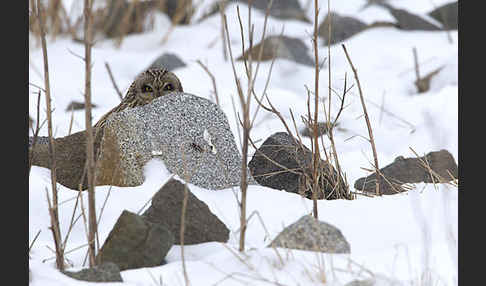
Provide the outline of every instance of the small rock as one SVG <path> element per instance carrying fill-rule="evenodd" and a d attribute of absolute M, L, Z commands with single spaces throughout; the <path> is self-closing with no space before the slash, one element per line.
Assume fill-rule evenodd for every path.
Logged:
<path fill-rule="evenodd" d="M 374 286 L 376 281 L 373 279 L 367 279 L 365 280 L 354 280 L 345 284 L 345 286 Z"/>
<path fill-rule="evenodd" d="M 457 30 L 458 28 L 458 2 L 456 1 L 457 2 L 452 2 L 439 7 L 428 13 L 429 17 L 430 16 L 439 22 L 442 23 L 444 29 L 449 30 Z"/>
<path fill-rule="evenodd" d="M 227 242 L 229 237 L 229 231 L 225 224 L 218 219 L 210 210 L 206 204 L 198 199 L 188 188 L 188 196 L 185 214 L 184 245 L 215 241 L 222 242 Z M 174 179 L 172 179 L 163 186 L 152 199 L 152 204 L 143 214 L 150 222 L 163 224 L 173 233 L 175 240 L 174 244 L 180 244 L 180 235 L 182 208 L 185 189 L 184 184 Z"/>
<path fill-rule="evenodd" d="M 66 107 L 65 111 L 78 110 L 86 109 L 85 108 L 85 103 L 83 102 L 71 101 L 71 103 Z M 91 104 L 92 108 L 95 108 L 96 106 L 95 104 Z"/>
<path fill-rule="evenodd" d="M 302 8 L 298 0 L 288 0 L 282 1 L 282 0 L 273 1 L 273 2 L 270 8 L 269 15 L 276 18 L 292 20 L 298 20 L 303 21 L 309 23 L 311 22 L 307 17 L 305 12 Z M 265 14 L 270 1 L 268 0 L 252 0 L 251 7 L 259 10 L 264 14 Z M 242 2 L 248 5 L 249 0 L 232 0 L 232 2 Z"/>
<path fill-rule="evenodd" d="M 314 66 L 314 60 L 309 56 L 308 51 L 309 50 L 302 40 L 285 36 L 270 36 L 264 39 L 263 49 L 261 58 L 261 61 L 268 61 L 273 59 L 273 57 L 287 59 L 308 66 Z M 257 61 L 259 58 L 261 43 L 258 44 L 254 45 L 251 51 L 248 48 L 237 60 L 241 61 L 248 58 L 251 53 L 252 60 Z"/>
<path fill-rule="evenodd" d="M 172 21 L 177 21 L 178 24 L 189 24 L 192 16 L 194 14 L 194 10 L 192 0 L 165 0 L 165 5 L 162 5 L 161 10 L 162 11 L 167 14 Z M 178 5 L 184 5 L 186 6 L 181 6 L 178 11 Z"/>
<path fill-rule="evenodd" d="M 174 242 L 174 237 L 170 231 L 164 226 L 150 222 L 143 217 L 125 210 L 120 216 L 104 243 L 96 258 L 98 264 L 109 262 L 115 263 L 121 271 L 128 269 L 157 266 L 161 265 L 166 255 Z"/>
<path fill-rule="evenodd" d="M 288 226 L 281 232 L 277 236 L 268 247 L 278 247 L 302 250 L 316 251 L 327 253 L 350 253 L 350 246 L 339 229 L 327 223 L 317 220 L 312 215 L 305 215 L 294 223 Z"/>
<path fill-rule="evenodd" d="M 366 29 L 367 28 L 367 24 L 359 20 L 352 17 L 346 16 L 342 16 L 334 12 L 330 12 L 331 24 L 331 36 L 330 45 L 334 44 L 339 43 Z M 326 12 L 326 17 L 323 22 L 319 26 L 318 31 L 318 35 L 324 39 L 324 45 L 329 45 L 329 17 Z"/>
<path fill-rule="evenodd" d="M 386 180 L 381 177 L 379 181 L 381 194 L 389 195 L 406 190 L 399 186 L 408 183 L 418 183 L 422 182 L 429 183 L 435 182 L 440 184 L 452 181 L 451 174 L 454 178 L 458 178 L 458 167 L 452 155 L 446 150 L 439 150 L 441 151 L 431 152 L 424 156 L 419 158 L 405 158 L 401 156 L 397 157 L 394 162 L 385 167 L 380 169 L 381 174 L 386 178 Z M 374 173 L 368 176 L 358 179 L 354 185 L 355 189 L 366 192 L 375 192 L 376 173 Z M 439 176 L 432 178 L 428 168 L 424 166 L 422 162 L 428 162 L 429 166 L 433 172 Z"/>
<path fill-rule="evenodd" d="M 312 199 L 312 191 L 308 186 L 312 183 L 308 181 L 307 177 L 312 177 L 312 152 L 304 146 L 297 144 L 291 136 L 285 132 L 277 132 L 266 139 L 262 145 L 256 151 L 248 165 L 254 179 L 261 185 L 275 189 L 305 195 L 308 199 Z M 321 180 L 319 184 L 321 188 L 317 197 L 319 199 L 330 199 L 349 198 L 347 188 L 342 177 L 338 175 L 333 166 L 321 160 L 319 164 L 321 175 Z M 335 182 L 341 182 L 338 188 Z"/>
<path fill-rule="evenodd" d="M 75 279 L 80 280 L 94 282 L 123 282 L 122 278 L 120 274 L 120 269 L 115 263 L 107 262 L 87 269 L 84 269 L 78 272 L 64 271 L 63 273 L 68 276 Z"/>
<path fill-rule="evenodd" d="M 186 65 L 178 56 L 172 53 L 164 53 L 164 54 L 160 56 L 150 65 L 148 69 L 160 69 L 164 68 L 168 70 L 168 71 L 172 71 L 178 68 L 185 67 Z"/>
<path fill-rule="evenodd" d="M 397 22 L 399 29 L 406 30 L 414 30 L 435 31 L 439 31 L 443 29 L 419 16 L 409 12 L 403 9 L 397 9 L 386 3 L 379 4 L 390 12 Z"/>
<path fill-rule="evenodd" d="M 150 12 L 157 7 L 157 1 L 139 1 L 129 2 L 125 0 L 110 0 L 106 8 L 98 10 L 94 14 L 94 25 L 99 29 L 103 30 L 105 35 L 110 38 L 123 36 L 124 35 L 135 33 L 140 33 L 144 31 L 144 27 Z"/>
<path fill-rule="evenodd" d="M 128 109 L 112 114 L 108 117 L 104 128 L 100 154 L 97 163 L 97 173 L 96 180 L 99 185 L 134 186 L 140 185 L 144 182 L 143 165 L 153 158 L 158 158 L 164 162 L 168 170 L 182 178 L 189 176 L 188 182 L 207 189 L 217 190 L 240 185 L 241 158 L 225 114 L 217 105 L 207 99 L 185 93 L 176 93 L 154 99 L 150 104 Z"/>

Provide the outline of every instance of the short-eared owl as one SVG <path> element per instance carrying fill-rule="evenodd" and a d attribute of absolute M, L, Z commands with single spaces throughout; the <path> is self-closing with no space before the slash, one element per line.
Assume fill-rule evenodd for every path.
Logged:
<path fill-rule="evenodd" d="M 162 96 L 169 94 L 171 92 L 184 92 L 180 81 L 175 74 L 165 69 L 149 69 L 138 76 L 130 86 L 126 95 L 117 107 L 115 107 L 103 116 L 93 127 L 103 128 L 106 120 L 110 114 L 118 112 L 128 108 L 145 105 L 149 103 L 156 98 Z"/>

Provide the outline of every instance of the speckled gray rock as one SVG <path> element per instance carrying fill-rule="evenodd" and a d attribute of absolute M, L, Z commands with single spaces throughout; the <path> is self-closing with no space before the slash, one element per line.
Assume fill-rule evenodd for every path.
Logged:
<path fill-rule="evenodd" d="M 276 18 L 293 20 L 298 20 L 311 23 L 307 17 L 305 12 L 302 8 L 298 0 L 277 0 L 273 2 L 270 8 L 269 15 Z M 265 14 L 270 1 L 268 0 L 252 0 L 252 7 L 260 11 Z M 242 2 L 248 4 L 249 0 L 231 0 L 234 2 Z"/>
<path fill-rule="evenodd" d="M 38 136 L 36 140 L 36 144 L 47 145 L 49 142 L 49 137 L 45 136 Z M 30 136 L 29 137 L 29 149 L 32 146 L 34 137 Z"/>
<path fill-rule="evenodd" d="M 214 241 L 223 242 L 227 242 L 229 237 L 229 231 L 225 224 L 216 216 L 212 213 L 206 204 L 198 199 L 188 187 L 188 195 L 185 216 L 184 245 L 201 243 Z M 154 195 L 151 205 L 143 214 L 150 222 L 164 224 L 173 234 L 175 239 L 174 244 L 180 244 L 180 236 L 182 208 L 185 188 L 183 183 L 173 179 L 168 182 Z"/>
<path fill-rule="evenodd" d="M 312 215 L 305 215 L 294 223 L 286 227 L 271 243 L 268 247 L 278 247 L 303 250 L 315 251 L 329 253 L 350 253 L 350 246 L 339 229 L 327 223 L 316 220 Z"/>
<path fill-rule="evenodd" d="M 156 59 L 154 61 L 149 67 L 150 69 L 155 68 L 159 69 L 164 68 L 170 71 L 172 71 L 178 68 L 185 67 L 186 65 L 176 54 L 170 53 L 164 53 L 164 54 L 160 56 Z"/>
<path fill-rule="evenodd" d="M 261 61 L 268 61 L 273 59 L 273 57 L 287 59 L 308 66 L 314 66 L 314 61 L 309 54 L 309 49 L 303 41 L 299 39 L 286 36 L 270 36 L 264 39 L 263 51 L 262 52 Z M 236 60 L 248 59 L 250 53 L 253 60 L 257 61 L 259 57 L 260 49 L 262 42 L 254 45 L 252 49 L 248 49 Z"/>
<path fill-rule="evenodd" d="M 143 167 L 151 158 L 158 158 L 163 161 L 170 172 L 178 175 L 188 182 L 204 188 L 215 190 L 240 185 L 241 158 L 232 133 L 224 113 L 217 105 L 206 99 L 188 93 L 172 93 L 166 96 L 155 99 L 149 104 L 121 111 L 113 114 L 107 119 L 101 144 L 101 151 L 97 163 L 97 185 L 137 186 L 144 182 Z"/>
<path fill-rule="evenodd" d="M 150 222 L 144 217 L 124 210 L 113 227 L 96 257 L 97 264 L 109 262 L 115 263 L 121 271 L 129 269 L 162 265 L 166 255 L 174 243 L 174 238 L 171 232 L 163 225 Z"/>
<path fill-rule="evenodd" d="M 332 44 L 339 43 L 366 29 L 367 28 L 367 24 L 359 20 L 352 17 L 346 16 L 342 16 L 334 12 L 330 12 L 331 26 L 331 38 L 329 42 L 329 15 L 326 14 L 325 18 L 319 26 L 318 31 L 318 35 L 324 39 L 324 45 Z"/>
<path fill-rule="evenodd" d="M 63 273 L 68 276 L 75 279 L 80 280 L 94 282 L 123 282 L 122 278 L 120 274 L 120 269 L 115 263 L 107 262 L 87 269 L 84 269 L 78 272 L 64 271 Z"/>

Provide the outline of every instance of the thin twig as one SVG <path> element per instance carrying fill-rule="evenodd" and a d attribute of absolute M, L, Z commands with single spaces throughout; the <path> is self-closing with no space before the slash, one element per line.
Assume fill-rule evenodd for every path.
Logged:
<path fill-rule="evenodd" d="M 123 97 L 122 93 L 118 87 L 115 80 L 114 79 L 112 72 L 108 63 L 109 62 L 105 62 L 105 66 L 109 75 L 109 76 L 114 88 L 118 95 L 121 101 L 122 99 L 123 101 Z"/>
<path fill-rule="evenodd" d="M 350 64 L 351 68 L 353 72 L 358 86 L 360 97 L 361 102 L 368 130 L 369 136 L 369 140 L 372 148 L 374 160 L 374 167 L 378 175 L 379 173 L 380 175 L 377 153 L 372 130 L 371 125 L 364 100 L 363 94 L 360 82 L 358 76 L 357 71 L 352 62 L 350 58 L 346 48 L 344 44 L 342 44 L 342 47 L 344 51 L 349 64 Z M 380 195 L 379 182 L 378 178 L 376 181 L 376 195 Z"/>
<path fill-rule="evenodd" d="M 54 240 L 56 252 L 56 266 L 60 271 L 64 271 L 64 258 L 63 251 L 64 251 L 61 239 L 60 227 L 58 213 L 58 197 L 56 181 L 57 181 L 56 174 L 56 158 L 55 147 L 52 129 L 52 118 L 51 99 L 49 77 L 47 47 L 45 36 L 45 24 L 42 15 L 40 0 L 37 0 L 37 18 L 39 26 L 41 38 L 41 42 L 43 54 L 44 66 L 44 78 L 46 101 L 47 114 L 48 132 L 49 140 L 48 145 L 51 170 L 51 186 L 53 194 L 53 207 L 49 206 L 49 211 L 51 219 L 51 228 Z"/>
<path fill-rule="evenodd" d="M 89 245 L 89 264 L 91 268 L 96 265 L 95 257 L 96 253 L 95 236 L 97 239 L 97 227 L 95 201 L 95 170 L 94 147 L 94 142 L 91 115 L 91 58 L 92 36 L 92 1 L 88 0 L 84 0 L 84 37 L 85 55 L 84 59 L 85 63 L 85 114 L 86 136 L 86 155 L 87 159 L 88 195 L 89 223 L 88 241 Z"/>
<path fill-rule="evenodd" d="M 214 76 L 204 64 L 199 60 L 195 61 L 204 69 L 211 79 L 213 85 L 213 89 L 215 97 L 216 103 L 219 107 L 220 106 L 218 92 L 217 93 L 216 81 Z"/>

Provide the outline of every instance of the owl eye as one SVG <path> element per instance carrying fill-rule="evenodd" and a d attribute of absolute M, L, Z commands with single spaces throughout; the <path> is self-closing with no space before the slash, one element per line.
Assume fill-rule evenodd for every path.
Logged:
<path fill-rule="evenodd" d="M 174 88 L 172 84 L 169 83 L 167 84 L 163 87 L 164 92 L 165 91 L 170 91 L 174 90 Z"/>
<path fill-rule="evenodd" d="M 142 92 L 153 92 L 153 91 L 152 87 L 148 86 L 149 85 L 146 85 L 142 86 Z"/>

